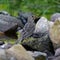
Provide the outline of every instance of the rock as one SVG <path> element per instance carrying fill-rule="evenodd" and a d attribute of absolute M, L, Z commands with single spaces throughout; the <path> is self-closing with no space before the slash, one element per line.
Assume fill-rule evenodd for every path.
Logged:
<path fill-rule="evenodd" d="M 5 52 L 6 53 L 4 49 L 0 49 L 0 60 L 7 60 L 6 56 Z"/>
<path fill-rule="evenodd" d="M 29 51 L 28 52 L 30 55 L 31 53 L 31 57 L 32 55 L 35 59 L 36 60 L 47 60 L 47 54 L 45 53 L 40 52 L 36 51 L 33 52 Z"/>
<path fill-rule="evenodd" d="M 51 20 L 53 22 L 57 21 L 55 20 L 60 20 L 60 13 L 54 13 L 51 17 L 50 21 Z"/>
<path fill-rule="evenodd" d="M 2 45 L 1 46 L 2 49 L 8 49 L 12 47 L 10 46 L 14 46 L 13 45 L 9 43 L 6 43 Z"/>
<path fill-rule="evenodd" d="M 60 56 L 56 57 L 53 59 L 51 60 L 60 60 Z"/>
<path fill-rule="evenodd" d="M 30 12 L 24 12 L 20 11 L 18 14 L 18 19 L 20 19 L 24 25 L 27 23 L 29 15 L 33 17 L 35 20 L 35 15 L 34 15 Z"/>
<path fill-rule="evenodd" d="M 28 21 L 25 25 L 20 34 L 22 35 L 18 38 L 18 39 L 16 43 L 22 42 L 23 40 L 31 36 L 33 33 L 35 29 L 35 24 L 33 19 L 32 16 L 29 16 L 28 19 Z"/>
<path fill-rule="evenodd" d="M 35 59 L 36 60 L 47 60 L 47 54 L 40 52 L 35 51 L 33 55 L 33 56 Z"/>
<path fill-rule="evenodd" d="M 18 27 L 23 27 L 23 23 L 22 25 L 21 21 L 14 17 L 7 15 L 0 14 L 0 32 L 6 35 L 7 36 L 15 38 L 17 38 L 16 32 Z"/>
<path fill-rule="evenodd" d="M 56 21 L 52 27 L 50 28 L 49 32 L 51 40 L 53 43 L 55 49 L 59 47 L 60 47 L 60 21 Z"/>
<path fill-rule="evenodd" d="M 60 60 L 60 56 L 54 57 L 56 56 L 52 56 L 47 59 L 49 60 Z"/>
<path fill-rule="evenodd" d="M 57 50 L 56 48 L 55 55 L 55 56 L 59 56 L 60 54 L 60 48 L 58 48 Z"/>
<path fill-rule="evenodd" d="M 0 45 L 2 45 L 6 43 L 4 41 L 0 41 Z"/>
<path fill-rule="evenodd" d="M 47 33 L 48 33 L 49 27 L 48 21 L 45 17 L 41 17 L 36 24 L 34 34 L 33 32 L 33 36 L 36 35 L 35 37 L 39 37 L 37 36 L 41 37 Z"/>
<path fill-rule="evenodd" d="M 53 60 L 54 56 L 51 56 L 50 58 L 49 56 L 47 60 Z"/>
<path fill-rule="evenodd" d="M 48 21 L 49 27 L 50 29 L 54 24 L 54 22 L 50 21 Z"/>
<path fill-rule="evenodd" d="M 48 60 L 60 60 L 60 48 L 59 48 L 55 50 L 55 55 L 53 56 L 48 57 Z"/>
<path fill-rule="evenodd" d="M 4 11 L 0 11 L 0 14 L 6 15 L 10 15 L 8 12 Z"/>
<path fill-rule="evenodd" d="M 16 59 L 17 60 L 34 60 L 34 58 L 29 54 L 27 52 L 21 45 L 17 44 L 17 45 L 12 46 L 10 49 L 6 50 L 6 52 L 8 60 L 12 57 L 15 57 Z"/>
<path fill-rule="evenodd" d="M 17 38 L 16 34 L 17 24 L 12 24 L 12 23 L 11 24 L 9 23 L 6 24 L 5 22 L 4 23 L 1 23 L 2 21 L 0 21 L 0 37 L 4 36 L 5 34 L 6 36 L 12 36 L 13 38 L 16 37 Z M 5 24 L 4 24 L 5 23 Z"/>
<path fill-rule="evenodd" d="M 54 53 L 54 48 L 52 43 L 47 33 L 46 35 L 41 37 L 42 38 L 32 38 L 24 40 L 21 44 L 25 47 L 25 49 L 33 51 L 38 51 L 45 52 L 47 50 L 46 54 L 48 51 L 51 52 L 53 55 Z"/>
<path fill-rule="evenodd" d="M 0 60 L 18 60 L 13 56 L 9 57 L 11 58 L 8 57 L 7 59 L 6 51 L 4 50 L 2 50 L 0 54 Z"/>

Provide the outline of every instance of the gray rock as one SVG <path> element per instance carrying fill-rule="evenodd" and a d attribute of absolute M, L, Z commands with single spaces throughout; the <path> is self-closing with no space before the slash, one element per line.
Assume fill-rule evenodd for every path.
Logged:
<path fill-rule="evenodd" d="M 47 33 L 48 33 L 49 30 L 49 26 L 48 21 L 45 17 L 41 17 L 36 24 L 34 34 L 33 32 L 33 36 L 36 35 L 35 37 L 39 37 L 37 36 L 41 37 Z"/>
<path fill-rule="evenodd" d="M 56 57 L 53 59 L 51 60 L 60 60 L 60 56 Z"/>
<path fill-rule="evenodd" d="M 0 46 L 2 49 L 8 49 L 12 47 L 13 45 L 9 43 L 7 43 Z"/>
<path fill-rule="evenodd" d="M 28 19 L 28 21 L 25 25 L 20 34 L 21 34 L 21 37 L 17 39 L 19 40 L 15 43 L 19 43 L 20 40 L 20 42 L 29 37 L 33 34 L 35 28 L 35 24 L 33 19 L 32 16 L 29 16 Z"/>
<path fill-rule="evenodd" d="M 14 17 L 7 15 L 0 15 L 0 22 L 2 20 L 3 25 L 4 24 L 9 24 L 7 23 L 13 24 L 11 23 L 16 24 L 20 27 L 23 27 L 23 25 L 21 21 L 15 17 Z"/>
<path fill-rule="evenodd" d="M 54 50 L 53 45 L 47 33 L 46 35 L 41 37 L 42 38 L 33 38 L 27 39 L 22 42 L 22 45 L 28 50 L 35 51 L 39 51 L 44 52 L 48 53 L 48 51 L 52 53 L 53 54 L 54 54 Z M 46 51 L 47 49 L 47 52 Z"/>
<path fill-rule="evenodd" d="M 58 57 L 53 57 L 50 59 L 47 60 L 60 60 L 60 56 L 56 56 Z"/>
<path fill-rule="evenodd" d="M 7 15 L 11 15 L 6 11 L 0 11 L 0 14 Z"/>
<path fill-rule="evenodd" d="M 17 38 L 16 32 L 18 27 L 23 27 L 23 23 L 22 25 L 21 21 L 14 17 L 7 15 L 0 14 L 0 32 L 1 32 L 7 36 L 15 38 Z"/>
<path fill-rule="evenodd" d="M 36 60 L 47 60 L 47 54 L 40 52 L 35 51 L 33 55 L 33 56 L 35 59 Z"/>
<path fill-rule="evenodd" d="M 30 53 L 32 57 L 33 56 L 35 59 L 36 60 L 47 60 L 47 55 L 48 54 L 37 51 L 31 52 L 33 51 L 28 51 L 29 55 Z"/>
<path fill-rule="evenodd" d="M 59 20 L 60 20 L 60 13 L 55 13 L 52 15 L 50 20 L 54 22 L 54 21 Z"/>
<path fill-rule="evenodd" d="M 34 15 L 30 12 L 24 12 L 20 11 L 18 14 L 18 18 L 21 20 L 24 25 L 27 23 L 29 15 L 34 17 Z"/>
<path fill-rule="evenodd" d="M 55 56 L 59 56 L 60 54 L 60 48 L 58 48 L 57 50 L 56 48 L 55 55 Z"/>
<path fill-rule="evenodd" d="M 5 52 L 6 53 L 4 49 L 0 49 L 0 60 L 7 60 L 6 56 Z"/>

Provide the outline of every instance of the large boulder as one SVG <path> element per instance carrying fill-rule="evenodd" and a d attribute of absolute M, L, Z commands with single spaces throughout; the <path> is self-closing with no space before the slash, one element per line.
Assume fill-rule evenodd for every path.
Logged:
<path fill-rule="evenodd" d="M 20 11 L 18 14 L 18 19 L 20 19 L 24 25 L 27 23 L 29 15 L 33 17 L 34 19 L 34 20 L 38 18 L 30 12 L 24 12 Z"/>
<path fill-rule="evenodd" d="M 18 60 L 34 60 L 34 58 L 29 54 L 27 52 L 22 46 L 22 45 L 17 44 L 17 45 L 12 46 L 10 49 L 6 50 L 6 52 L 8 60 L 13 57 L 17 58 L 15 59 Z"/>
<path fill-rule="evenodd" d="M 51 40 L 53 43 L 55 49 L 59 47 L 60 47 L 60 21 L 56 21 L 52 27 L 50 28 L 49 32 Z"/>

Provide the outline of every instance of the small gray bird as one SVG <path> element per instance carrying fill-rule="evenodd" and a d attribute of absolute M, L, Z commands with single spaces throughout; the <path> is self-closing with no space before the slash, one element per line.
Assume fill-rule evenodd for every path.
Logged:
<path fill-rule="evenodd" d="M 33 33 L 35 29 L 35 24 L 32 16 L 30 15 L 28 15 L 28 20 L 21 32 L 21 36 L 16 42 L 16 44 L 23 41 L 24 39 L 30 37 Z"/>

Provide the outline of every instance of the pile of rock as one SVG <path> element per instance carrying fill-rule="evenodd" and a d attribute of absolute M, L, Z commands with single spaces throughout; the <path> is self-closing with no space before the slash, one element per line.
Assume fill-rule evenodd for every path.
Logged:
<path fill-rule="evenodd" d="M 47 20 L 48 19 L 42 16 L 41 18 L 37 18 L 39 19 L 36 23 L 34 20 L 36 19 L 35 16 L 34 16 L 30 13 L 25 13 L 21 12 L 20 11 L 19 16 L 18 18 L 14 17 L 11 16 L 7 14 L 8 15 L 6 15 L 2 13 L 0 15 L 0 37 L 5 36 L 11 37 L 12 36 L 16 36 L 14 35 L 18 36 L 16 34 L 17 30 L 19 34 L 20 32 L 21 37 L 20 35 L 19 37 L 14 45 L 13 45 L 9 43 L 5 44 L 4 42 L 1 42 L 0 47 L 0 52 L 1 50 L 0 55 L 0 59 L 3 60 L 60 60 L 60 51 L 59 53 L 60 47 L 60 13 L 53 14 L 51 18 L 51 21 Z"/>

